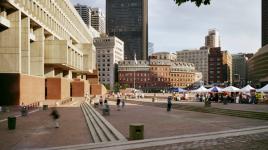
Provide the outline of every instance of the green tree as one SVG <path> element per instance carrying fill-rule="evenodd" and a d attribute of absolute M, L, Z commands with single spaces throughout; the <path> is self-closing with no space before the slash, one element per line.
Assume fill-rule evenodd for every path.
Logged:
<path fill-rule="evenodd" d="M 196 5 L 196 6 L 200 7 L 198 6 L 205 5 L 209 5 L 211 1 L 212 0 L 174 0 L 178 6 L 179 6 L 184 3 L 190 1 L 195 3 Z"/>
<path fill-rule="evenodd" d="M 119 92 L 120 90 L 120 85 L 117 81 L 114 85 L 114 89 L 113 87 L 114 92 Z"/>

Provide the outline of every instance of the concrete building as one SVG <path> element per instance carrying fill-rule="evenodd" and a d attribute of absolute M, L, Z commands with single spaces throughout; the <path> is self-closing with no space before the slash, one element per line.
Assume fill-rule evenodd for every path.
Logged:
<path fill-rule="evenodd" d="M 208 34 L 205 38 L 205 47 L 209 48 L 213 48 L 220 47 L 220 38 L 219 33 L 216 29 L 212 29 L 208 31 Z"/>
<path fill-rule="evenodd" d="M 201 72 L 202 74 L 203 79 L 202 79 L 206 85 L 208 82 L 208 64 L 209 50 L 207 49 L 197 49 L 195 50 L 187 50 L 177 51 L 177 61 L 183 62 L 187 62 L 192 63 L 195 65 L 197 71 Z"/>
<path fill-rule="evenodd" d="M 109 36 L 115 36 L 124 41 L 125 47 L 125 60 L 134 60 L 135 53 L 138 60 L 148 60 L 148 0 L 106 0 L 106 27 L 107 31 L 106 31 Z"/>
<path fill-rule="evenodd" d="M 262 47 L 263 47 L 268 44 L 268 1 L 266 0 L 262 0 Z"/>
<path fill-rule="evenodd" d="M 86 5 L 82 5 L 79 4 L 75 5 L 75 8 L 83 20 L 85 24 L 89 27 L 91 26 L 91 9 Z"/>
<path fill-rule="evenodd" d="M 105 16 L 101 9 L 99 8 L 92 8 L 91 11 L 92 9 L 91 16 L 91 23 L 92 27 L 96 29 L 99 32 L 101 33 L 99 34 L 106 33 L 106 27 Z"/>
<path fill-rule="evenodd" d="M 118 70 L 117 65 L 119 61 L 123 61 L 124 59 L 124 42 L 119 39 L 116 37 L 101 37 L 99 38 L 95 38 L 94 41 L 94 45 L 96 46 L 97 56 L 97 65 L 98 65 L 100 81 L 102 84 L 109 85 L 110 89 L 113 89 L 115 81 L 119 80 L 118 79 L 117 72 Z"/>
<path fill-rule="evenodd" d="M 248 59 L 244 53 L 241 53 L 237 54 L 233 54 L 232 57 L 232 69 L 233 71 L 232 76 L 233 80 L 233 84 L 238 87 L 244 87 L 247 83 L 247 63 Z"/>
<path fill-rule="evenodd" d="M 190 63 L 180 62 L 176 61 L 176 55 L 171 53 L 163 52 L 159 53 L 154 53 L 152 57 L 150 57 L 149 61 L 142 60 L 138 60 L 136 65 L 135 60 L 126 60 L 119 63 L 119 83 L 123 85 L 125 84 L 129 87 L 135 87 L 140 89 L 147 90 L 161 90 L 165 89 L 166 90 L 173 87 L 183 87 L 181 88 L 187 87 L 195 83 L 199 78 L 195 76 L 198 75 L 200 80 L 200 73 L 198 74 L 195 69 L 194 64 Z M 135 82 L 134 80 L 135 77 Z"/>
<path fill-rule="evenodd" d="M 96 68 L 96 52 L 93 43 L 93 37 L 91 32 L 85 24 L 69 0 L 60 1 L 42 0 L 5 0 L 0 2 L 0 91 L 0 105 L 18 105 L 22 103 L 26 105 L 35 105 L 46 100 L 63 100 L 71 97 L 82 96 L 89 91 L 89 82 L 85 80 Z"/>
<path fill-rule="evenodd" d="M 223 78 L 225 83 L 233 84 L 232 83 L 233 80 L 232 77 L 233 72 L 232 67 L 232 55 L 227 51 L 222 51 L 223 61 Z"/>
<path fill-rule="evenodd" d="M 223 83 L 227 85 L 232 84 L 232 58 L 231 54 L 227 51 L 221 51 L 221 48 L 219 47 L 217 48 L 211 48 L 209 52 L 209 54 L 208 61 L 209 59 L 208 66 L 208 71 L 209 69 L 208 76 L 208 80 L 210 84 L 214 84 L 218 85 L 223 84 Z"/>
<path fill-rule="evenodd" d="M 268 45 L 267 45 L 262 48 L 258 50 L 258 51 L 253 57 L 249 59 L 248 64 L 249 65 L 248 67 L 249 81 L 253 84 L 260 87 L 261 85 L 263 86 L 266 84 L 268 84 Z"/>

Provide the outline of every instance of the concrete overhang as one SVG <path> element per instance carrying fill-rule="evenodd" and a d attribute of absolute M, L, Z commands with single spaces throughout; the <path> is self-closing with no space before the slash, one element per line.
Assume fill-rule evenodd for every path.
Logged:
<path fill-rule="evenodd" d="M 6 28 L 10 28 L 10 24 L 11 25 L 9 20 L 2 16 L 0 16 L 0 24 L 1 28 L 8 29 Z"/>

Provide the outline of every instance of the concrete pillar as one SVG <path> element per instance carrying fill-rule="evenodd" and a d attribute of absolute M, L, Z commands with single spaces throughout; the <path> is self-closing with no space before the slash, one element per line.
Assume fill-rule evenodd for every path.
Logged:
<path fill-rule="evenodd" d="M 27 74 L 29 75 L 30 73 L 30 18 L 28 17 L 26 17 L 22 19 L 21 26 L 21 57 L 21 68 L 22 73 Z"/>
<path fill-rule="evenodd" d="M 0 33 L 0 73 L 21 73 L 21 13 L 20 11 L 16 11 L 9 14 L 8 14 L 7 18 L 10 22 L 11 24 L 10 28 L 7 29 L 1 32 Z"/>
<path fill-rule="evenodd" d="M 40 76 L 44 76 L 44 37 L 44 30 L 43 28 L 39 28 L 34 31 L 34 32 L 36 39 L 36 41 L 32 43 L 31 44 L 31 50 L 30 54 L 31 58 L 31 65 L 30 63 L 31 68 L 30 71 L 32 76 L 33 75 Z"/>

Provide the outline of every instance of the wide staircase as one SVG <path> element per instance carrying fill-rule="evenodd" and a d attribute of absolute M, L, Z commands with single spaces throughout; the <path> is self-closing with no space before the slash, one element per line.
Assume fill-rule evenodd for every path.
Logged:
<path fill-rule="evenodd" d="M 117 129 L 116 129 L 98 112 L 89 104 L 87 102 L 83 102 L 82 104 L 81 102 L 81 108 L 84 114 L 89 130 L 91 134 L 92 140 L 93 138 L 94 143 L 107 142 L 128 141 L 127 140 Z"/>

